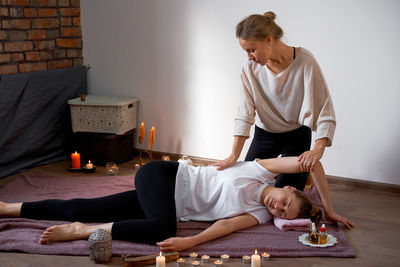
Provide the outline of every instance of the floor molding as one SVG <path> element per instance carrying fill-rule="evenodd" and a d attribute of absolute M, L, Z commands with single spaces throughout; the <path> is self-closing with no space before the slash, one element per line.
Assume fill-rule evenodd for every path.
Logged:
<path fill-rule="evenodd" d="M 328 183 L 330 184 L 347 186 L 356 188 L 370 190 L 388 193 L 396 194 L 400 194 L 400 185 L 390 184 L 356 179 L 341 177 L 337 176 L 327 175 Z M 207 158 L 192 156 L 188 156 L 192 161 L 196 163 L 195 165 L 207 165 L 215 163 L 219 161 L 219 160 Z M 176 161 L 183 156 L 181 154 L 167 153 L 163 152 L 153 151 L 152 153 L 153 159 L 161 159 L 163 155 L 168 155 L 172 161 Z M 137 149 L 134 153 L 138 153 Z"/>

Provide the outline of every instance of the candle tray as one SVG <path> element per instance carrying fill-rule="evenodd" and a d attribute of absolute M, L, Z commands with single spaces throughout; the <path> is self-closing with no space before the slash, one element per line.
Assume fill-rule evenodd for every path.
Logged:
<path fill-rule="evenodd" d="M 85 167 L 77 168 L 72 168 L 72 166 L 69 166 L 68 170 L 71 172 L 80 172 L 91 173 L 95 172 L 96 168 L 94 165 L 93 168 L 89 169 Z"/>

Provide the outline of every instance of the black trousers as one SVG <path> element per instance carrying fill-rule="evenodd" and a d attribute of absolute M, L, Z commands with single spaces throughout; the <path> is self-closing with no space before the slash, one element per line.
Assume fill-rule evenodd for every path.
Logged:
<path fill-rule="evenodd" d="M 132 190 L 108 196 L 90 199 L 52 200 L 46 200 L 34 202 L 24 202 L 21 209 L 21 217 L 43 220 L 53 220 L 108 223 L 114 222 L 112 229 L 112 238 L 118 240 L 124 240 L 147 243 L 154 243 L 176 235 L 176 229 L 177 225 L 176 220 L 175 197 L 175 183 L 178 166 L 177 162 L 155 161 L 147 164 L 140 168 L 135 177 L 135 184 L 136 190 Z"/>
<path fill-rule="evenodd" d="M 310 128 L 303 126 L 292 131 L 281 133 L 272 133 L 256 126 L 253 140 L 245 159 L 247 161 L 251 161 L 257 158 L 261 159 L 272 158 L 282 155 L 282 157 L 293 156 L 299 156 L 304 152 L 309 150 L 311 145 L 311 132 Z M 287 185 L 293 186 L 300 190 L 303 190 L 307 181 L 308 173 L 301 173 L 297 174 L 282 174 L 278 175 L 275 185 L 275 187 L 283 187 Z"/>

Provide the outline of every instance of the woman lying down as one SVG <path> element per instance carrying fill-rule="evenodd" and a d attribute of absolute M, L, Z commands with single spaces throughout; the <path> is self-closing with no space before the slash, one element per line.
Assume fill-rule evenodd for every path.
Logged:
<path fill-rule="evenodd" d="M 86 239 L 98 228 L 102 228 L 111 234 L 113 239 L 155 244 L 164 252 L 181 251 L 239 230 L 268 222 L 275 216 L 285 219 L 310 218 L 315 221 L 321 217 L 321 211 L 314 207 L 305 194 L 290 186 L 279 188 L 274 187 L 274 177 L 279 173 L 296 173 L 301 171 L 297 157 L 279 158 L 240 162 L 229 168 L 219 171 L 213 166 L 197 167 L 164 161 L 157 161 L 149 163 L 139 169 L 135 178 L 136 189 L 104 197 L 89 199 L 51 200 L 17 203 L 5 203 L 0 201 L 0 217 L 19 217 L 42 220 L 54 220 L 71 221 L 75 223 L 52 226 L 43 233 L 39 241 L 42 244 L 59 241 Z M 310 174 L 323 202 L 326 218 L 333 222 L 340 222 L 350 228 L 354 226 L 352 222 L 336 213 L 332 205 L 327 182 L 322 165 L 318 163 Z M 175 237 L 177 229 L 177 221 L 189 221 L 215 221 L 212 225 L 197 235 L 186 237 Z M 81 222 L 101 222 L 105 224 L 87 225 Z"/>

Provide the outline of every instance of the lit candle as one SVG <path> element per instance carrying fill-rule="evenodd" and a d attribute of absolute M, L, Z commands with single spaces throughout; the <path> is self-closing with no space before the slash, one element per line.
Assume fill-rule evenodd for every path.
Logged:
<path fill-rule="evenodd" d="M 143 143 L 145 135 L 145 131 L 144 122 L 142 122 L 140 126 L 140 130 L 139 135 L 140 133 L 139 138 L 139 143 Z"/>
<path fill-rule="evenodd" d="M 225 254 L 222 254 L 221 257 L 222 262 L 228 262 L 229 260 L 229 255 Z"/>
<path fill-rule="evenodd" d="M 257 255 L 257 250 L 255 250 L 255 254 L 251 256 L 251 267 L 260 267 L 260 255 Z"/>
<path fill-rule="evenodd" d="M 266 252 L 263 252 L 261 255 L 262 261 L 266 261 L 270 260 L 270 254 Z"/>
<path fill-rule="evenodd" d="M 154 143 L 155 135 L 155 126 L 153 126 L 150 131 L 149 142 L 149 146 L 151 151 L 152 149 L 152 144 Z"/>
<path fill-rule="evenodd" d="M 162 158 L 163 161 L 170 161 L 170 156 L 167 155 L 163 155 Z"/>
<path fill-rule="evenodd" d="M 156 267 L 165 267 L 166 263 L 165 262 L 165 258 L 166 257 L 162 256 L 162 252 L 160 252 L 159 256 L 156 257 Z"/>
<path fill-rule="evenodd" d="M 193 267 L 198 267 L 200 264 L 200 262 L 196 260 L 194 261 L 191 262 L 191 263 Z"/>
<path fill-rule="evenodd" d="M 177 258 L 176 264 L 177 262 L 177 267 L 184 267 L 185 263 L 185 259 L 183 258 L 179 258 L 178 260 Z"/>
<path fill-rule="evenodd" d="M 215 260 L 214 262 L 214 266 L 217 267 L 222 267 L 222 261 L 218 259 L 219 260 Z"/>
<path fill-rule="evenodd" d="M 249 262 L 250 264 L 250 256 L 246 255 L 242 256 L 242 263 L 248 264 Z"/>
<path fill-rule="evenodd" d="M 93 167 L 93 165 L 90 160 L 89 160 L 87 164 L 86 165 L 87 170 L 88 169 L 92 169 Z"/>
<path fill-rule="evenodd" d="M 202 255 L 201 258 L 201 260 L 203 264 L 208 262 L 210 258 L 209 255 Z"/>
<path fill-rule="evenodd" d="M 197 260 L 198 254 L 199 253 L 193 252 L 192 251 L 189 255 L 192 262 L 193 261 Z"/>
<path fill-rule="evenodd" d="M 80 154 L 75 151 L 76 152 L 71 154 L 72 168 L 81 168 L 80 161 Z"/>

